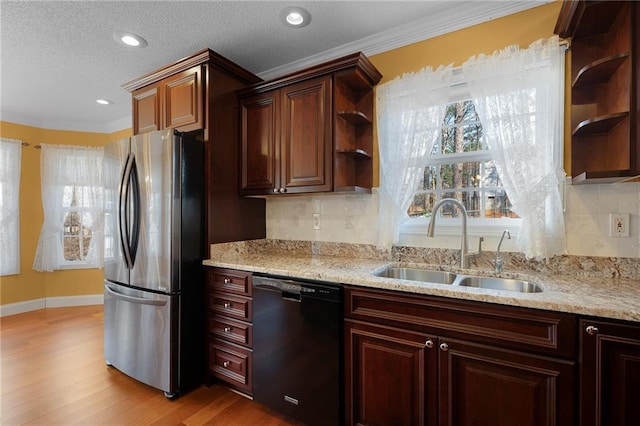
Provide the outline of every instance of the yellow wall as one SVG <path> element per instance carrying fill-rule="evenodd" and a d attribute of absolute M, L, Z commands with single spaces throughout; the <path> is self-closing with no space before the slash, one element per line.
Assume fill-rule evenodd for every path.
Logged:
<path fill-rule="evenodd" d="M 102 146 L 110 141 L 130 136 L 131 130 L 125 130 L 111 134 L 81 132 L 44 129 L 0 121 L 0 136 L 7 138 L 18 139 L 31 145 L 22 149 L 20 197 L 20 274 L 0 277 L 0 304 L 8 304 L 43 298 L 102 294 L 102 269 L 84 269 L 57 271 L 46 273 L 35 272 L 32 268 L 33 262 L 43 218 L 43 211 L 41 199 L 40 164 L 40 150 L 33 147 L 39 143 L 93 146 Z"/>
<path fill-rule="evenodd" d="M 383 75 L 382 84 L 408 72 L 414 72 L 428 66 L 436 68 L 440 65 L 453 64 L 458 67 L 469 58 L 481 53 L 490 54 L 507 46 L 516 44 L 526 48 L 535 40 L 552 36 L 555 25 L 562 4 L 560 0 L 481 24 L 372 56 L 370 60 Z M 570 139 L 565 133 L 565 169 L 569 171 L 568 162 L 570 155 L 570 144 L 566 143 Z M 378 166 L 376 155 L 374 169 L 374 186 L 378 186 Z M 570 71 L 570 65 L 568 61 L 565 68 Z M 565 118 L 568 118 L 568 111 L 565 107 Z M 565 128 L 569 127 L 566 119 Z M 377 154 L 377 145 L 374 150 Z"/>

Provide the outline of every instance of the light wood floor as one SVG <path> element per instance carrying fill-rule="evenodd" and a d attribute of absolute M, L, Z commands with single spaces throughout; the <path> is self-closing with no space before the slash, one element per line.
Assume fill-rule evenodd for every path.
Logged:
<path fill-rule="evenodd" d="M 220 386 L 200 387 L 172 401 L 166 399 L 162 392 L 134 380 L 115 369 L 106 366 L 103 357 L 103 322 L 102 305 L 64 308 L 53 308 L 0 318 L 0 336 L 1 354 L 0 425 L 58 425 L 148 425 L 198 425 L 202 424 L 227 425 L 292 425 L 296 424 L 255 403 Z"/>

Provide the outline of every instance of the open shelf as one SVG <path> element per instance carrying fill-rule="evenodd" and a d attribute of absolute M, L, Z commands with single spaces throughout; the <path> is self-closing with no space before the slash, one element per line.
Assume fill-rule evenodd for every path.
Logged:
<path fill-rule="evenodd" d="M 359 126 L 367 125 L 371 125 L 372 123 L 371 119 L 366 115 L 363 112 L 351 110 L 346 110 L 342 111 L 337 111 L 337 115 L 352 124 Z"/>
<path fill-rule="evenodd" d="M 634 179 L 635 177 L 630 175 L 630 170 L 615 170 L 611 171 L 582 172 L 572 178 L 572 185 L 591 184 L 597 184 L 614 183 Z"/>
<path fill-rule="evenodd" d="M 611 27 L 622 7 L 623 2 L 619 1 L 603 1 L 599 2 L 584 2 L 583 13 L 581 14 L 580 21 L 573 35 L 573 40 L 577 40 L 605 34 L 611 31 Z"/>
<path fill-rule="evenodd" d="M 597 60 L 583 67 L 578 73 L 573 84 L 573 88 L 577 88 L 606 83 L 613 75 L 623 62 L 629 58 L 629 52 L 625 52 L 602 58 Z"/>
<path fill-rule="evenodd" d="M 573 136 L 586 136 L 607 133 L 623 120 L 629 116 L 629 111 L 617 113 L 596 117 L 582 121 L 575 128 L 572 133 Z"/>
<path fill-rule="evenodd" d="M 347 186 L 343 187 L 335 187 L 335 192 L 346 193 L 365 194 L 371 194 L 372 192 L 371 188 L 364 187 L 360 186 Z"/>
<path fill-rule="evenodd" d="M 356 158 L 372 158 L 372 155 L 366 151 L 362 149 L 344 149 L 342 150 L 338 150 L 335 152 L 342 154 Z"/>

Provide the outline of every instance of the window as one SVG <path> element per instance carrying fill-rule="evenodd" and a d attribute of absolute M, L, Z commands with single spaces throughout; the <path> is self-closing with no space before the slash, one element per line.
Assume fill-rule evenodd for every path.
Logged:
<path fill-rule="evenodd" d="M 95 257 L 95 253 L 91 252 L 96 250 L 95 244 L 91 244 L 94 233 L 90 226 L 101 213 L 101 206 L 95 206 L 90 194 L 96 190 L 89 186 L 84 186 L 66 185 L 63 190 L 63 205 L 62 209 L 64 213 L 63 231 L 61 235 L 62 239 L 62 253 L 61 266 L 76 266 L 80 264 L 85 264 L 90 265 Z"/>
<path fill-rule="evenodd" d="M 22 142 L 16 140 L 0 139 L 0 245 L 2 253 L 0 257 L 0 275 L 18 274 L 20 270 L 19 221 L 19 199 Z"/>
<path fill-rule="evenodd" d="M 58 269 L 70 269 L 100 267 L 102 263 L 103 241 L 103 206 L 104 202 L 103 177 L 103 148 L 93 148 L 42 144 L 41 163 L 41 172 L 44 219 L 33 268 L 38 271 L 50 271 Z"/>
<path fill-rule="evenodd" d="M 455 198 L 465 205 L 469 217 L 473 219 L 485 219 L 518 218 L 517 214 L 511 210 L 511 205 L 485 141 L 482 126 L 472 101 L 467 100 L 452 103 L 447 106 L 439 140 L 435 143 L 428 160 L 428 166 L 424 168 L 419 187 L 407 212 L 409 217 L 416 218 L 424 216 L 429 217 L 435 203 L 444 198 Z M 456 218 L 460 213 L 456 207 L 445 205 L 440 211 L 443 218 Z M 473 227 L 473 220 L 469 224 Z"/>
<path fill-rule="evenodd" d="M 528 257 L 542 259 L 566 252 L 561 192 L 565 174 L 562 165 L 564 51 L 557 36 L 535 41 L 526 50 L 514 45 L 493 53 L 470 58 L 456 71 L 451 65 L 409 73 L 377 87 L 377 124 L 380 159 L 380 200 L 378 246 L 388 247 L 401 241 L 400 233 L 425 234 L 432 206 L 443 197 L 456 198 L 465 205 L 471 218 L 468 223 L 470 233 L 499 236 L 504 227 L 517 229 L 518 249 Z M 445 204 L 441 211 L 444 219 L 438 222 L 438 228 L 446 228 L 447 217 L 456 223 L 455 233 L 459 235 L 459 211 Z"/>

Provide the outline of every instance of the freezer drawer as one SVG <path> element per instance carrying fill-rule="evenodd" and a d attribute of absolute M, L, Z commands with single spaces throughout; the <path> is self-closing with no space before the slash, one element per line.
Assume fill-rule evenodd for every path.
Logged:
<path fill-rule="evenodd" d="M 177 393 L 179 384 L 178 370 L 178 295 L 164 295 L 137 290 L 105 281 L 104 294 L 104 350 L 106 362 L 128 375 L 144 383 L 164 391 L 169 395 Z"/>

